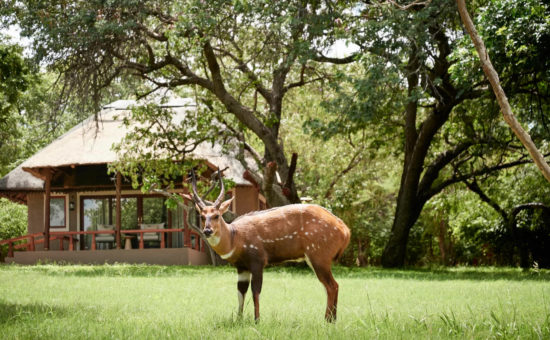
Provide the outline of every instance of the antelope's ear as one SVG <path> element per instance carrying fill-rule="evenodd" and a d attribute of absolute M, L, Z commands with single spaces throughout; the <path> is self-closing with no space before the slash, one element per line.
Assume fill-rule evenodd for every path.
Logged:
<path fill-rule="evenodd" d="M 222 203 L 221 204 L 219 210 L 220 210 L 220 214 L 222 214 L 226 212 L 230 206 L 234 198 L 235 197 L 231 197 L 231 198 L 227 200 Z"/>

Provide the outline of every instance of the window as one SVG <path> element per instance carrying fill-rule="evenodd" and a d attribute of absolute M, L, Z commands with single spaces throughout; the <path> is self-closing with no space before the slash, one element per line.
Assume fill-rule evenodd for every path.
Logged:
<path fill-rule="evenodd" d="M 50 197 L 50 228 L 66 228 L 66 214 L 65 201 L 65 197 Z"/>
<path fill-rule="evenodd" d="M 195 234 L 193 232 L 190 236 L 191 244 L 191 248 L 194 249 L 198 249 L 196 248 L 197 246 L 197 238 Z"/>
<path fill-rule="evenodd" d="M 157 197 L 143 197 L 143 214 L 142 219 L 144 224 L 151 224 L 162 223 L 167 221 L 167 211 L 165 203 L 166 199 Z"/>

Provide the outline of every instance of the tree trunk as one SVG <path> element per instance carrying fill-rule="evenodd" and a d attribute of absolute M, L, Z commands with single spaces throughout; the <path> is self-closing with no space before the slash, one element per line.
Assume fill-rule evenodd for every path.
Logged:
<path fill-rule="evenodd" d="M 356 265 L 360 267 L 364 267 L 367 266 L 368 263 L 367 258 L 365 255 L 365 251 L 362 244 L 361 239 L 358 239 L 357 242 L 358 252 L 356 260 Z"/>
<path fill-rule="evenodd" d="M 438 241 L 441 259 L 441 263 L 444 265 L 447 265 L 447 253 L 448 255 L 447 248 L 446 236 L 447 232 L 447 225 L 446 221 L 442 218 L 440 222 L 439 220 L 438 227 Z"/>
<path fill-rule="evenodd" d="M 412 191 L 410 187 L 404 187 L 403 186 L 398 198 L 398 202 L 396 212 L 393 223 L 390 237 L 384 249 L 381 262 L 383 267 L 389 268 L 402 267 L 405 262 L 406 249 L 410 231 L 416 222 L 420 214 L 423 204 L 419 203 L 417 196 L 410 192 Z"/>

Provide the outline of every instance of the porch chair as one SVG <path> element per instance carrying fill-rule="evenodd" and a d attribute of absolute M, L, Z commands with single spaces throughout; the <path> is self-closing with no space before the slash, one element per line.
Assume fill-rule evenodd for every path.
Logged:
<path fill-rule="evenodd" d="M 163 233 L 153 232 L 149 232 L 151 233 L 143 233 L 143 241 L 155 241 L 160 242 L 163 235 Z M 140 229 L 144 230 L 151 229 L 164 229 L 165 223 L 160 223 L 158 224 L 140 224 Z M 138 241 L 140 241 L 141 235 L 138 235 Z"/>
<path fill-rule="evenodd" d="M 100 244 L 101 245 L 107 245 L 107 249 L 111 247 L 115 240 L 114 234 L 100 234 L 96 235 L 96 243 Z M 109 231 L 114 230 L 114 225 L 97 224 L 97 230 L 100 231 Z"/>

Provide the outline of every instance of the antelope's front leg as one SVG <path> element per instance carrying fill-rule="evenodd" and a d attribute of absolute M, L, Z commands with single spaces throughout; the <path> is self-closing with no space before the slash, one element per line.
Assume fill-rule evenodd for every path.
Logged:
<path fill-rule="evenodd" d="M 242 269 L 238 269 L 238 297 L 239 301 L 238 316 L 242 316 L 244 304 L 244 301 L 246 293 L 249 287 L 250 279 L 251 275 L 250 271 Z"/>
<path fill-rule="evenodd" d="M 251 269 L 252 277 L 252 282 L 251 286 L 252 290 L 254 305 L 255 317 L 255 321 L 258 322 L 260 317 L 259 308 L 259 298 L 262 286 L 263 276 L 263 266 L 258 266 Z"/>

